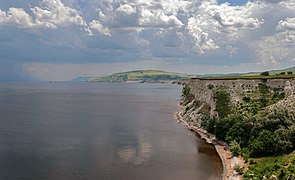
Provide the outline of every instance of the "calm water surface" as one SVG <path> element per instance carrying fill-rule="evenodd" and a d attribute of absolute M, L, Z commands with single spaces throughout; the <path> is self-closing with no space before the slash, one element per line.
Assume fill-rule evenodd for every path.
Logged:
<path fill-rule="evenodd" d="M 181 87 L 176 85 L 152 84 L 120 84 L 86 83 L 18 83 L 5 84 L 1 83 L 0 88 L 0 179 L 81 179 L 124 180 L 192 180 L 220 179 L 222 171 L 221 163 L 213 147 L 206 144 L 192 133 L 176 122 L 173 117 L 181 94 Z"/>

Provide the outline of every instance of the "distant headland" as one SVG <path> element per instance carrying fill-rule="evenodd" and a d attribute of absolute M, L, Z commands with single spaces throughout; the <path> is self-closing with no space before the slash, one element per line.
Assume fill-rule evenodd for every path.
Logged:
<path fill-rule="evenodd" d="M 162 71 L 158 70 L 135 70 L 133 71 L 121 72 L 99 77 L 79 77 L 72 80 L 72 81 L 76 81 L 97 82 L 140 82 L 138 83 L 147 82 L 162 82 L 169 81 L 184 80 L 188 80 L 192 78 L 197 77 L 192 75 L 179 73 Z"/>

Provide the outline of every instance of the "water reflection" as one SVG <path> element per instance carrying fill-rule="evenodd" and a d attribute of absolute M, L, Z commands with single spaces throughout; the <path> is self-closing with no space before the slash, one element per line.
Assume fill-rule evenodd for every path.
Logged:
<path fill-rule="evenodd" d="M 146 161 L 150 158 L 152 150 L 151 144 L 142 136 L 139 136 L 138 142 L 137 144 L 139 145 L 135 146 L 125 146 L 119 149 L 118 149 L 117 153 L 118 153 L 120 159 L 124 162 L 131 162 L 135 165 L 138 165 L 145 162 Z"/>
<path fill-rule="evenodd" d="M 36 85 L 31 84 L 22 89 L 22 85 L 14 85 L 11 91 L 7 92 L 8 87 L 3 94 L 0 84 L 0 179 L 77 179 L 132 180 L 143 179 L 148 180 L 159 179 L 163 180 L 194 179 L 220 179 L 221 167 L 212 146 L 207 145 L 193 134 L 181 126 L 173 119 L 173 115 L 177 108 L 177 100 L 181 90 L 180 87 L 168 85 L 130 84 L 72 84 L 54 83 L 40 88 L 40 84 Z"/>

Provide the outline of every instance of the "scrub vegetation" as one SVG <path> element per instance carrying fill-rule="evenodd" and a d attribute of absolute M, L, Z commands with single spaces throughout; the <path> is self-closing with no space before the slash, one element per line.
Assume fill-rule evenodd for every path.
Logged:
<path fill-rule="evenodd" d="M 275 176 L 279 179 L 294 179 L 295 169 L 295 152 L 293 152 L 295 148 L 295 112 L 287 109 L 283 107 L 279 108 L 272 108 L 273 105 L 286 97 L 282 89 L 271 89 L 264 83 L 260 83 L 254 92 L 240 92 L 241 101 L 237 103 L 232 102 L 230 94 L 226 88 L 210 86 L 210 90 L 214 93 L 214 97 L 216 104 L 216 110 L 218 113 L 218 117 L 211 117 L 207 115 L 203 115 L 201 122 L 201 126 L 210 133 L 214 134 L 217 138 L 228 143 L 234 156 L 242 155 L 249 164 L 249 168 L 245 175 L 245 179 L 257 179 L 270 178 Z M 236 172 L 243 173 L 243 167 L 236 167 Z M 188 87 L 184 87 L 184 93 L 187 97 L 189 93 Z"/>

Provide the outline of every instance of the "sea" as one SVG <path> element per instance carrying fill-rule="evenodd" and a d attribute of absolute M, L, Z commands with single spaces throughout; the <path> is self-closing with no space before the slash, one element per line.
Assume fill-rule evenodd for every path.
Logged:
<path fill-rule="evenodd" d="M 207 144 L 196 135 L 177 122 L 174 118 L 174 114 L 178 109 L 178 104 L 181 98 L 182 86 L 170 84 L 138 84 L 116 83 L 58 82 L 39 82 L 37 83 L 0 83 L 0 180 L 7 180 L 84 180 L 214 180 L 221 179 L 222 173 L 222 164 L 213 146 Z"/>

